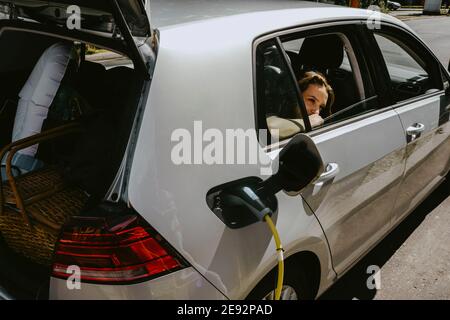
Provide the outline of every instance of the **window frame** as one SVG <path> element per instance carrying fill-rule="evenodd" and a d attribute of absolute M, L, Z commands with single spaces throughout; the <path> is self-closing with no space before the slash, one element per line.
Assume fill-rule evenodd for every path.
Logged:
<path fill-rule="evenodd" d="M 295 81 L 296 78 L 288 59 L 288 54 L 281 43 L 296 39 L 327 34 L 342 34 L 346 36 L 350 43 L 355 54 L 363 80 L 363 84 L 367 95 L 367 89 L 371 89 L 374 96 L 378 96 L 378 100 L 380 100 L 376 83 L 373 78 L 374 73 L 370 65 L 372 61 L 367 59 L 366 51 L 366 47 L 361 41 L 364 36 L 360 31 L 361 25 L 365 24 L 364 20 L 358 19 L 330 21 L 291 27 L 283 30 L 278 30 L 261 36 L 253 41 L 252 51 L 253 63 L 253 73 L 254 105 L 256 130 L 265 129 L 269 132 L 267 125 L 265 110 L 261 113 L 261 109 L 258 103 L 261 98 L 259 94 L 261 91 L 259 86 L 261 83 L 258 78 L 257 61 L 257 50 L 258 46 L 267 41 L 274 40 L 278 43 L 278 49 L 282 51 L 285 62 L 291 72 L 291 76 Z M 346 125 L 351 122 L 358 121 L 362 118 L 370 116 L 374 113 L 378 114 L 385 105 L 380 101 L 379 105 L 377 109 L 350 117 L 313 130 L 310 124 L 309 119 L 304 113 L 304 118 L 305 126 L 310 127 L 304 133 L 313 136 Z M 259 141 L 262 146 L 271 150 L 270 141 L 270 132 L 266 142 Z M 287 138 L 275 144 L 275 147 L 281 147 L 288 143 L 291 138 Z M 303 99 L 298 99 L 303 113 L 305 109 Z M 300 95 L 297 81 L 294 82 Z M 348 33 L 350 29 L 355 33 Z M 366 75 L 363 71 L 368 71 Z"/>
<path fill-rule="evenodd" d="M 372 55 L 367 56 L 372 60 L 374 64 L 378 64 L 378 67 L 374 71 L 384 84 L 383 90 L 385 94 L 387 104 L 395 109 L 410 103 L 437 95 L 442 94 L 444 83 L 442 80 L 442 74 L 440 62 L 426 45 L 414 34 L 408 30 L 400 26 L 386 22 L 381 22 L 380 29 L 374 30 L 370 30 L 366 29 L 365 33 L 368 40 L 366 44 L 372 48 Z M 429 93 L 425 93 L 400 101 L 396 101 L 393 91 L 390 85 L 391 79 L 383 54 L 375 38 L 375 33 L 392 42 L 400 47 L 429 74 L 432 86 L 437 86 L 439 91 Z M 403 46 L 408 47 L 408 49 L 414 52 L 425 64 L 425 69 Z M 404 45 L 402 46 L 389 38 L 393 38 Z"/>
<path fill-rule="evenodd" d="M 260 141 L 265 146 L 270 144 L 271 140 L 271 135 L 267 125 L 267 113 L 265 109 L 263 113 L 258 111 L 264 107 L 258 107 L 263 98 L 262 95 L 263 91 L 261 85 L 265 81 L 258 81 L 258 76 L 261 72 L 260 68 L 265 66 L 257 63 L 258 55 L 257 50 L 259 46 L 272 41 L 276 47 L 286 71 L 289 72 L 289 77 L 296 92 L 296 98 L 302 113 L 306 132 L 311 131 L 311 125 L 307 116 L 305 118 L 306 110 L 303 99 L 300 99 L 300 91 L 291 65 L 288 60 L 287 55 L 280 41 L 279 37 L 273 37 L 260 42 L 254 48 L 254 67 L 253 71 L 254 75 L 254 81 L 256 84 L 256 89 L 254 89 L 255 101 L 256 130 L 264 129 L 267 133 L 267 141 L 264 142 Z M 282 140 L 289 140 L 290 138 Z"/>
<path fill-rule="evenodd" d="M 307 116 L 307 112 L 305 104 L 303 99 L 300 99 L 300 96 L 301 92 L 297 82 L 295 74 L 291 63 L 289 63 L 289 58 L 280 39 L 280 37 L 276 37 L 276 44 L 278 49 L 281 53 L 283 57 L 283 62 L 285 66 L 288 70 L 290 74 L 291 79 L 294 83 L 294 85 L 296 92 L 297 98 L 296 96 L 302 114 L 305 126 L 305 132 L 308 132 L 312 130 L 312 128 L 308 117 Z"/>

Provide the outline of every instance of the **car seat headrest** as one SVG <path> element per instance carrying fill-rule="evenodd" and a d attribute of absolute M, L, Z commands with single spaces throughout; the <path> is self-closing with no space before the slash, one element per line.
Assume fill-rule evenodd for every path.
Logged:
<path fill-rule="evenodd" d="M 310 70 L 314 70 L 326 73 L 327 69 L 337 68 L 342 64 L 344 55 L 343 52 L 344 49 L 342 40 L 340 39 L 338 35 L 333 34 L 329 35 L 317 36 L 314 37 L 306 38 L 303 43 L 299 53 L 299 60 L 302 70 L 306 71 Z"/>

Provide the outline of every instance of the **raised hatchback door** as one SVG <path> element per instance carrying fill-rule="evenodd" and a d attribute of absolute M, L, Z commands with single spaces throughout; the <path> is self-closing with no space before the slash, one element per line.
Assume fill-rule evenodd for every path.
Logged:
<path fill-rule="evenodd" d="M 77 15 L 81 18 L 80 20 L 81 29 L 97 31 L 109 33 L 113 33 L 118 23 L 117 18 L 116 5 L 120 8 L 122 13 L 133 36 L 144 37 L 151 35 L 150 21 L 147 12 L 149 9 L 149 3 L 145 0 L 58 0 L 51 1 L 31 0 L 26 1 L 16 0 L 6 0 L 2 2 L 1 11 L 13 18 L 19 17 L 39 21 L 45 21 L 46 23 L 60 25 L 67 25 L 68 19 Z"/>
<path fill-rule="evenodd" d="M 143 0 L 58 0 L 52 1 L 30 0 L 24 1 L 14 0 L 1 1 L 0 11 L 3 15 L 3 19 L 16 20 L 23 20 L 41 23 L 65 29 L 69 32 L 85 32 L 90 33 L 95 32 L 97 35 L 116 40 L 122 44 L 125 42 L 130 52 L 130 57 L 135 63 L 135 67 L 143 72 L 145 77 L 149 78 L 147 65 L 150 59 L 149 50 L 138 49 L 137 41 L 142 45 L 152 34 L 149 17 L 150 3 Z"/>

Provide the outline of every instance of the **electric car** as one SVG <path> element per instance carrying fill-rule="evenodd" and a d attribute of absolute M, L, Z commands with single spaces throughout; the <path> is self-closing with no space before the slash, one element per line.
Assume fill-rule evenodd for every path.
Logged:
<path fill-rule="evenodd" d="M 75 211 L 70 201 L 59 203 L 47 188 L 44 196 L 8 203 L 6 191 L 2 191 L 2 215 L 29 219 L 29 229 L 21 229 L 13 223 L 1 223 L 0 289 L 3 298 L 74 299 L 273 299 L 279 254 L 268 227 L 257 219 L 258 204 L 270 213 L 284 248 L 284 278 L 281 299 L 313 299 L 319 297 L 379 242 L 447 177 L 450 167 L 450 75 L 416 33 L 397 19 L 377 12 L 299 1 L 206 1 L 81 0 L 27 1 L 1 0 L 0 7 L 5 17 L 0 22 L 0 78 L 1 84 L 0 147 L 15 153 L 11 137 L 16 110 L 6 102 L 17 97 L 26 83 L 39 92 L 48 86 L 35 87 L 27 80 L 43 53 L 55 43 L 64 42 L 82 49 L 73 71 L 77 80 L 59 83 L 75 89 L 91 107 L 84 116 L 68 122 L 82 121 L 85 132 L 65 137 L 58 128 L 49 130 L 63 140 L 65 160 L 76 174 L 62 175 L 80 188 L 84 205 Z M 311 126 L 297 82 L 310 69 L 324 74 L 333 89 L 335 100 L 320 126 Z M 41 211 L 51 220 L 53 212 L 71 211 L 54 238 L 44 236 L 40 241 L 17 242 L 18 230 L 36 230 L 43 221 L 34 217 L 32 205 L 47 200 Z M 293 107 L 299 110 L 304 126 L 283 135 L 268 127 L 268 115 Z M 41 139 L 37 156 L 44 167 L 17 177 L 10 173 L 1 184 L 6 189 L 10 180 L 43 176 L 63 153 L 45 149 Z M 88 58 L 86 47 L 112 51 L 130 60 L 125 66 L 104 65 Z M 42 250 L 44 240 L 51 251 L 51 260 L 41 264 L 34 253 Z M 32 189 L 11 190 L 24 196 Z"/>

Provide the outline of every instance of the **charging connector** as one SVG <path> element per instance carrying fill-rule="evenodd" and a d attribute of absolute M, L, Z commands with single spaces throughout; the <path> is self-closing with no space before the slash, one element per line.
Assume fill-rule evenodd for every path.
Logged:
<path fill-rule="evenodd" d="M 246 202 L 250 204 L 248 207 L 259 221 L 264 221 L 266 216 L 268 215 L 271 217 L 273 214 L 273 212 L 269 207 L 265 205 L 259 197 L 251 188 L 247 187 L 243 187 L 242 192 L 249 201 Z"/>
<path fill-rule="evenodd" d="M 283 250 L 277 230 L 271 218 L 274 212 L 272 208 L 262 201 L 260 194 L 254 191 L 253 188 L 258 188 L 257 183 L 251 184 L 238 184 L 231 186 L 223 190 L 212 192 L 209 197 L 214 196 L 214 201 L 210 201 L 214 212 L 231 228 L 239 228 L 254 223 L 258 221 L 262 222 L 266 222 L 274 238 L 276 246 L 278 261 L 278 271 L 277 286 L 275 290 L 275 300 L 280 300 L 283 285 L 284 269 L 284 261 Z M 272 207 L 277 207 L 273 205 L 273 199 L 263 197 L 269 204 L 272 203 Z"/>
<path fill-rule="evenodd" d="M 265 221 L 269 227 L 270 230 L 273 235 L 276 246 L 277 253 L 278 259 L 278 271 L 277 286 L 275 290 L 275 300 L 280 300 L 283 286 L 284 272 L 284 252 L 278 232 L 271 218 L 273 211 L 267 206 L 263 202 L 260 198 L 251 188 L 247 187 L 242 187 L 240 194 L 240 198 L 246 202 L 247 206 L 259 221 Z"/>

